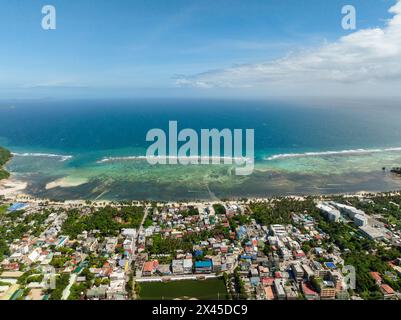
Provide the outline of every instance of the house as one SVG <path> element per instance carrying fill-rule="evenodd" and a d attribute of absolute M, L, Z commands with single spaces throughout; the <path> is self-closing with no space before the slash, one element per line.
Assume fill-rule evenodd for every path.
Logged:
<path fill-rule="evenodd" d="M 62 247 L 69 241 L 69 237 L 67 236 L 61 236 L 58 241 L 56 245 L 56 247 Z"/>
<path fill-rule="evenodd" d="M 125 241 L 124 239 L 123 246 L 124 250 L 129 253 L 132 253 L 133 251 L 134 246 L 134 242 L 132 240 L 128 239 L 126 239 Z"/>
<path fill-rule="evenodd" d="M 183 262 L 183 272 L 186 274 L 191 274 L 192 272 L 193 267 L 193 263 L 192 259 L 184 259 Z"/>
<path fill-rule="evenodd" d="M 125 281 L 125 273 L 121 271 L 114 271 L 110 276 L 110 283 L 109 287 L 107 291 L 107 297 L 108 299 L 119 300 L 124 300 L 127 294 L 126 290 L 125 289 L 126 282 Z"/>
<path fill-rule="evenodd" d="M 168 264 L 161 264 L 159 265 L 158 265 L 157 269 L 157 273 L 158 273 L 162 276 L 170 276 L 172 273 L 170 269 L 170 265 Z"/>
<path fill-rule="evenodd" d="M 136 229 L 122 229 L 122 236 L 127 237 L 125 238 L 130 239 L 132 240 L 136 237 L 137 233 Z"/>
<path fill-rule="evenodd" d="M 86 295 L 88 299 L 93 300 L 105 299 L 106 297 L 106 288 L 102 287 L 94 287 L 94 288 L 87 290 L 87 291 Z"/>
<path fill-rule="evenodd" d="M 331 281 L 319 281 L 318 284 L 318 292 L 319 290 L 321 300 L 334 300 L 336 296 L 336 289 L 334 283 Z"/>
<path fill-rule="evenodd" d="M 173 274 L 178 275 L 184 274 L 184 270 L 183 261 L 185 260 L 173 260 L 172 263 L 172 270 Z"/>
<path fill-rule="evenodd" d="M 258 277 L 251 277 L 250 280 L 251 285 L 255 287 L 259 286 L 260 282 L 260 278 Z"/>
<path fill-rule="evenodd" d="M 319 247 L 318 247 L 314 248 L 314 250 L 316 255 L 321 256 L 323 255 L 323 249 Z"/>
<path fill-rule="evenodd" d="M 302 283 L 302 284 L 301 288 L 306 300 L 319 300 L 319 296 L 317 292 L 312 289 L 312 287 L 309 282 L 307 283 Z"/>
<path fill-rule="evenodd" d="M 284 279 L 275 279 L 274 282 L 274 287 L 276 295 L 279 301 L 280 300 L 284 300 L 286 299 L 286 295 L 284 287 L 285 282 Z"/>
<path fill-rule="evenodd" d="M 297 300 L 298 298 L 298 292 L 296 288 L 297 287 L 291 286 L 286 286 L 284 287 L 285 291 L 287 300 Z"/>
<path fill-rule="evenodd" d="M 114 237 L 108 237 L 110 238 L 106 238 L 105 249 L 106 252 L 110 254 L 110 253 L 114 253 L 114 251 L 116 247 L 118 242 L 118 238 Z"/>
<path fill-rule="evenodd" d="M 265 288 L 264 286 L 265 295 L 265 299 L 268 300 L 274 300 L 275 298 L 273 291 L 272 286 L 266 286 Z"/>
<path fill-rule="evenodd" d="M 264 286 L 272 286 L 274 285 L 274 281 L 275 279 L 271 277 L 262 277 L 261 279 L 263 287 Z"/>
<path fill-rule="evenodd" d="M 396 297 L 395 291 L 388 285 L 386 284 L 382 284 L 380 287 L 380 289 L 383 294 L 385 300 L 389 300 L 397 298 Z"/>
<path fill-rule="evenodd" d="M 305 253 L 301 250 L 297 250 L 293 252 L 293 255 L 295 259 L 299 260 L 304 258 L 305 257 Z"/>
<path fill-rule="evenodd" d="M 144 276 L 152 276 L 153 274 L 156 270 L 158 266 L 158 261 L 156 260 L 152 261 L 149 261 L 144 264 L 142 274 Z"/>
<path fill-rule="evenodd" d="M 260 277 L 267 277 L 269 276 L 269 272 L 270 272 L 269 268 L 261 266 L 258 266 L 259 273 Z"/>
<path fill-rule="evenodd" d="M 382 281 L 382 278 L 378 272 L 370 272 L 371 277 L 374 279 L 377 285 L 381 285 Z"/>
<path fill-rule="evenodd" d="M 276 224 L 277 225 L 271 225 L 270 227 L 270 231 L 273 236 L 276 236 L 280 238 L 287 236 L 287 232 L 284 226 Z"/>
<path fill-rule="evenodd" d="M 98 246 L 98 242 L 97 238 L 93 237 L 88 237 L 85 241 L 82 246 L 82 248 L 85 253 L 89 253 L 94 252 L 97 250 Z"/>
<path fill-rule="evenodd" d="M 195 272 L 198 273 L 211 273 L 213 268 L 212 261 L 210 260 L 206 260 L 204 261 L 196 261 L 195 264 Z"/>
<path fill-rule="evenodd" d="M 294 277 L 297 281 L 301 281 L 303 279 L 304 275 L 304 270 L 301 266 L 300 264 L 294 263 L 291 267 Z"/>
<path fill-rule="evenodd" d="M 212 256 L 212 258 L 213 272 L 217 273 L 222 271 L 222 257 L 219 255 L 215 256 Z"/>
<path fill-rule="evenodd" d="M 306 264 L 302 264 L 302 267 L 307 278 L 309 280 L 313 277 L 314 277 L 315 274 L 310 267 Z"/>

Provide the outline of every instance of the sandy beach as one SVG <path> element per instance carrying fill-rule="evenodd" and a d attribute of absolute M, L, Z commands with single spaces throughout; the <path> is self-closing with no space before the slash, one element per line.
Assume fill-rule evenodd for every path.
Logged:
<path fill-rule="evenodd" d="M 12 177 L 11 178 L 4 180 L 0 181 L 0 196 L 8 197 L 10 196 L 14 196 L 19 194 L 23 194 L 23 192 L 26 188 L 28 184 L 26 182 L 18 180 Z"/>

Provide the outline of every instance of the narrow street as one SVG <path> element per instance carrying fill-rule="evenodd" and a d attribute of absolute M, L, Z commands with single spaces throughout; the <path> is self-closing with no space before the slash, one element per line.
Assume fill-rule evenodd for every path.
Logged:
<path fill-rule="evenodd" d="M 129 272 L 133 274 L 132 279 L 133 279 L 132 286 L 132 296 L 134 300 L 137 300 L 135 289 L 136 278 L 134 272 L 135 274 L 135 270 L 132 270 L 132 262 L 136 260 L 137 248 L 139 236 L 143 231 L 144 230 L 143 226 L 147 218 L 149 212 L 152 208 L 147 206 L 144 210 L 144 215 L 136 236 L 134 243 L 132 255 L 132 258 L 130 262 L 130 270 Z"/>

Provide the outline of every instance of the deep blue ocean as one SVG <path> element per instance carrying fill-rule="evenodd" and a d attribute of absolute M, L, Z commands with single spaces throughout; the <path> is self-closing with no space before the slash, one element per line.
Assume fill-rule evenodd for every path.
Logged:
<path fill-rule="evenodd" d="M 301 154 L 309 152 L 320 152 L 362 149 L 372 150 L 401 147 L 401 108 L 395 104 L 382 104 L 374 101 L 354 103 L 335 101 L 309 103 L 261 101 L 197 100 L 154 99 L 150 100 L 56 101 L 49 100 L 33 101 L 9 101 L 0 103 L 0 144 L 11 149 L 17 155 L 7 168 L 17 176 L 36 181 L 36 190 L 41 190 L 38 181 L 43 185 L 53 179 L 68 176 L 72 179 L 84 175 L 92 182 L 112 177 L 113 183 L 120 183 L 128 175 L 127 181 L 145 184 L 152 189 L 152 193 L 140 196 L 151 198 L 158 183 L 167 188 L 168 183 L 181 185 L 183 189 L 170 194 L 161 188 L 160 195 L 186 197 L 186 192 L 193 187 L 187 182 L 197 176 L 210 185 L 217 182 L 216 189 L 221 196 L 239 196 L 246 186 L 242 183 L 251 183 L 249 179 L 257 179 L 258 190 L 257 195 L 270 194 L 274 186 L 256 174 L 245 181 L 240 179 L 227 181 L 216 178 L 220 173 L 206 173 L 197 168 L 175 169 L 169 168 L 157 170 L 132 164 L 101 166 L 96 162 L 106 157 L 144 155 L 149 143 L 145 141 L 146 133 L 153 128 L 161 128 L 167 130 L 169 121 L 178 121 L 178 129 L 191 128 L 196 130 L 207 129 L 254 129 L 256 161 L 265 169 L 270 168 L 288 183 L 284 193 L 299 193 L 310 188 L 307 183 L 291 185 L 291 179 L 317 178 L 316 174 L 303 177 L 284 176 L 287 169 L 292 174 L 303 175 L 321 166 L 324 173 L 343 174 L 347 171 L 337 172 L 331 171 L 338 157 L 323 155 L 318 159 L 284 159 L 270 164 L 265 161 L 268 157 L 281 154 Z M 370 162 L 373 168 L 381 168 L 382 162 L 387 165 L 401 165 L 398 161 L 401 152 L 380 158 L 380 154 L 364 155 L 357 160 L 347 157 L 341 166 L 353 173 L 359 167 L 367 173 Z M 72 158 L 60 164 L 60 159 L 39 160 L 38 154 L 68 155 Z M 108 195 L 112 198 L 130 197 L 130 193 L 120 192 Z M 36 157 L 19 157 L 24 153 L 37 153 Z M 377 189 L 389 189 L 397 187 L 392 184 Z M 244 194 L 251 196 L 253 192 L 248 189 Z M 66 191 L 56 187 L 59 195 Z M 364 188 L 359 182 L 355 190 Z M 87 194 L 89 189 L 85 189 L 85 197 L 92 197 Z M 53 166 L 50 160 L 59 160 Z M 367 189 L 376 189 L 371 187 L 367 183 Z M 120 185 L 120 189 L 128 188 Z"/>
<path fill-rule="evenodd" d="M 230 128 L 255 129 L 255 147 L 258 153 L 274 154 L 276 152 L 294 152 L 336 150 L 390 146 L 401 146 L 401 109 L 372 108 L 368 106 L 355 108 L 348 106 L 301 106 L 293 104 L 247 101 L 177 100 L 153 100 L 119 101 L 49 101 L 0 103 L 0 136 L 4 145 L 26 149 L 50 149 L 72 153 L 84 153 L 90 151 L 143 147 L 149 145 L 145 140 L 147 130 L 154 128 L 168 129 L 168 121 L 174 120 L 178 121 L 179 129 L 192 128 L 198 131 L 203 128 Z"/>

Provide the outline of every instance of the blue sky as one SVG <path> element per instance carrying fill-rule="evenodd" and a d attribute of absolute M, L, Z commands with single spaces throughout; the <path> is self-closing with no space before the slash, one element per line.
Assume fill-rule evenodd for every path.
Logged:
<path fill-rule="evenodd" d="M 341 28 L 341 7 L 346 4 L 352 4 L 357 8 L 357 31 L 373 28 L 386 29 L 387 20 L 394 16 L 387 11 L 397 2 L 393 0 L 246 0 L 117 0 L 113 1 L 97 0 L 13 0 L 0 0 L 0 95 L 4 98 L 61 97 L 196 96 L 224 96 L 240 89 L 242 96 L 275 92 L 276 86 L 266 82 L 261 85 L 260 77 L 254 74 L 255 67 L 306 51 L 321 50 L 322 46 L 336 42 L 352 33 Z M 57 31 L 44 31 L 41 27 L 41 7 L 47 4 L 55 5 L 57 12 Z M 233 83 L 222 80 L 228 71 L 239 71 L 246 75 Z M 301 89 L 289 84 L 281 87 L 280 94 L 291 89 L 296 95 Z M 248 70 L 234 68 L 241 65 L 250 66 L 253 71 L 251 79 Z M 336 86 L 336 94 L 346 92 Z"/>

